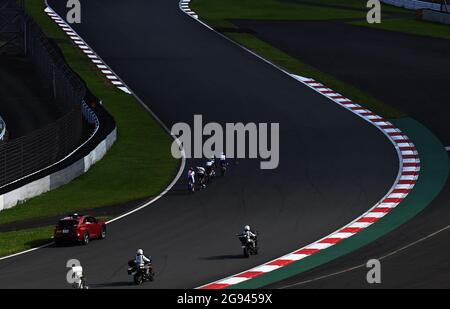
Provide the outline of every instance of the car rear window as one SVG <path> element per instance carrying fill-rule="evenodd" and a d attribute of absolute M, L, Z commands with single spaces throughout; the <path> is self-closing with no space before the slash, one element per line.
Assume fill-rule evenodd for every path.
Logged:
<path fill-rule="evenodd" d="M 63 228 L 68 227 L 72 227 L 78 223 L 76 220 L 60 220 L 58 224 L 58 226 Z"/>

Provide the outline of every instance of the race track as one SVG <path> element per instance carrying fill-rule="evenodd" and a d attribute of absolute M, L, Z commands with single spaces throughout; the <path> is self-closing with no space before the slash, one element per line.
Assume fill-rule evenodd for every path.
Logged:
<path fill-rule="evenodd" d="M 199 24 L 179 10 L 178 0 L 131 1 L 82 0 L 82 23 L 74 28 L 156 114 L 168 127 L 177 122 L 192 122 L 194 114 L 202 114 L 205 122 L 280 122 L 280 164 L 277 170 L 261 171 L 257 160 L 234 160 L 226 177 L 217 180 L 205 191 L 192 195 L 185 194 L 184 175 L 179 182 L 165 197 L 148 207 L 108 226 L 109 234 L 106 240 L 92 242 L 89 246 L 49 247 L 18 257 L 0 261 L 0 288 L 67 288 L 65 263 L 72 258 L 78 258 L 84 267 L 88 282 L 92 288 L 107 287 L 134 287 L 126 272 L 127 262 L 140 246 L 153 257 L 157 274 L 156 282 L 143 285 L 147 288 L 193 288 L 260 264 L 321 238 L 348 223 L 371 207 L 384 196 L 393 184 L 398 171 L 398 159 L 394 148 L 387 138 L 376 128 L 278 70 Z M 235 235 L 245 224 L 249 224 L 261 232 L 261 255 L 249 259 L 241 259 L 239 243 Z M 49 2 L 61 14 L 65 9 L 63 3 L 54 0 Z"/>

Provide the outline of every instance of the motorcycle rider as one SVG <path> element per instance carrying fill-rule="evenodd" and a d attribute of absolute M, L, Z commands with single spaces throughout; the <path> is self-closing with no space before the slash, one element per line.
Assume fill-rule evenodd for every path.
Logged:
<path fill-rule="evenodd" d="M 198 180 L 199 184 L 204 188 L 206 188 L 205 179 L 206 175 L 206 171 L 205 168 L 197 166 L 196 169 L 196 173 Z"/>
<path fill-rule="evenodd" d="M 188 182 L 192 182 L 193 186 L 195 183 L 195 172 L 193 168 L 191 167 L 190 167 L 187 174 L 188 178 Z"/>
<path fill-rule="evenodd" d="M 219 158 L 219 164 L 218 164 L 220 168 L 221 175 L 223 176 L 225 175 L 228 163 L 227 164 L 227 159 L 224 152 L 221 152 L 221 154 Z"/>
<path fill-rule="evenodd" d="M 138 267 L 145 268 L 146 274 L 149 275 L 151 270 L 152 270 L 152 261 L 151 257 L 149 258 L 147 258 L 144 254 L 143 249 L 138 249 L 137 252 L 135 259 L 135 265 Z M 148 265 L 148 267 L 144 267 L 147 265 Z"/>
<path fill-rule="evenodd" d="M 226 156 L 224 152 L 222 152 L 220 156 L 220 165 L 222 166 L 226 166 Z"/>
<path fill-rule="evenodd" d="M 86 289 L 89 287 L 86 285 L 86 281 L 83 272 L 83 268 L 81 265 L 75 266 L 77 265 L 73 265 L 72 268 L 72 277 L 74 280 L 74 282 L 72 286 L 73 288 L 82 289 Z"/>
<path fill-rule="evenodd" d="M 246 236 L 248 242 L 254 247 L 256 247 L 256 241 L 257 235 L 251 229 L 249 225 L 245 225 L 244 228 L 243 235 Z"/>
<path fill-rule="evenodd" d="M 208 177 L 209 178 L 213 177 L 215 174 L 215 169 L 214 171 L 215 164 L 215 160 L 213 156 L 212 158 L 207 161 L 206 164 L 206 174 Z"/>

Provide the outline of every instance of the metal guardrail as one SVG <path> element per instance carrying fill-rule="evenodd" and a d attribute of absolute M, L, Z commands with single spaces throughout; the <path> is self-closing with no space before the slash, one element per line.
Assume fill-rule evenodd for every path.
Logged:
<path fill-rule="evenodd" d="M 450 9 L 450 5 L 448 5 L 447 1 L 442 0 L 437 2 L 414 0 L 381 0 L 381 2 L 399 7 L 404 7 L 402 8 L 413 10 L 426 9 L 430 9 L 440 11 L 449 11 Z"/>
<path fill-rule="evenodd" d="M 94 131 L 99 128 L 100 124 L 99 120 L 97 116 L 93 110 L 89 107 L 85 101 L 84 99 L 82 102 L 82 114 L 85 121 L 91 125 L 94 125 L 95 129 Z"/>
<path fill-rule="evenodd" d="M 442 11 L 428 10 L 430 9 L 423 9 L 422 12 L 421 16 L 422 20 L 449 25 L 450 25 L 450 12 Z"/>
<path fill-rule="evenodd" d="M 5 137 L 6 133 L 6 125 L 4 121 L 0 115 L 0 141 L 3 141 Z"/>

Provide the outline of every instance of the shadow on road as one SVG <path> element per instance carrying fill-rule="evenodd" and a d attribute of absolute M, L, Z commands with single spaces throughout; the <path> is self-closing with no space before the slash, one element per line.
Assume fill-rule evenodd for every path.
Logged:
<path fill-rule="evenodd" d="M 34 248 L 39 247 L 44 245 L 49 244 L 48 247 L 53 247 L 56 245 L 53 243 L 53 240 L 47 237 L 45 238 L 41 238 L 26 242 L 25 245 L 28 248 Z"/>
<path fill-rule="evenodd" d="M 235 259 L 246 259 L 243 254 L 236 254 L 234 255 L 223 255 L 215 256 L 205 257 L 201 259 L 208 260 L 218 260 Z"/>
<path fill-rule="evenodd" d="M 120 287 L 131 286 L 135 285 L 134 282 L 130 281 L 121 281 L 117 282 L 103 283 L 93 284 L 89 284 L 87 285 L 91 288 L 105 288 Z"/>

